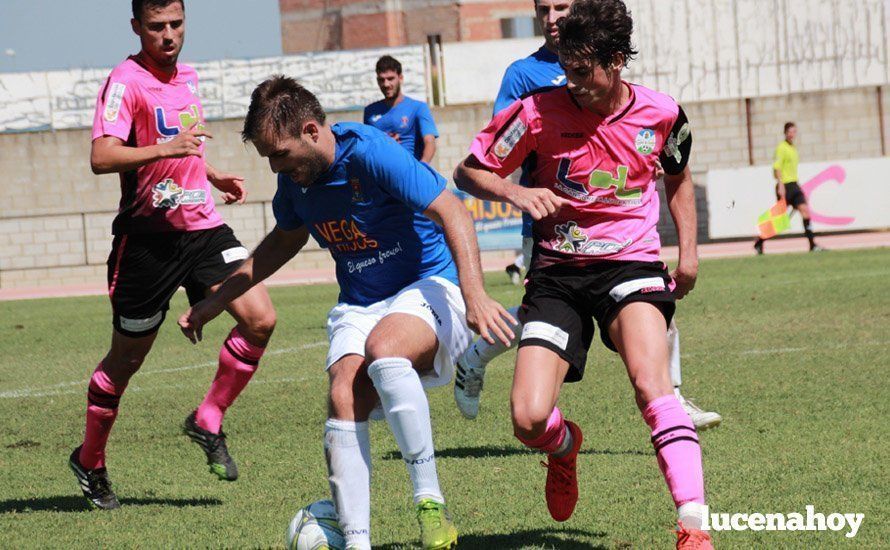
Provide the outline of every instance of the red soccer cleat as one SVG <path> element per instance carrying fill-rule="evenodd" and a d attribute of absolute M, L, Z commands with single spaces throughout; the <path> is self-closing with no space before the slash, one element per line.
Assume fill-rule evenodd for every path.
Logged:
<path fill-rule="evenodd" d="M 713 550 L 710 534 L 704 531 L 696 529 L 687 529 L 679 522 L 680 529 L 676 532 L 678 538 L 676 546 L 677 550 Z"/>
<path fill-rule="evenodd" d="M 562 457 L 556 457 L 549 455 L 549 463 L 541 463 L 548 468 L 545 490 L 547 506 L 552 518 L 559 522 L 567 521 L 572 515 L 578 500 L 578 491 L 576 465 L 576 459 L 583 440 L 583 435 L 580 428 L 570 421 L 565 421 L 566 425 L 573 438 L 573 446 L 570 452 Z"/>

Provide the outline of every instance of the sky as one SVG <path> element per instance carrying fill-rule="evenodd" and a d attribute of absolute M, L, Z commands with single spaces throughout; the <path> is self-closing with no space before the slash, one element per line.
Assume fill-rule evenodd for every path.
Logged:
<path fill-rule="evenodd" d="M 0 72 L 42 71 L 75 68 L 102 68 L 115 66 L 128 55 L 139 50 L 139 39 L 130 29 L 131 5 L 130 0 L 0 0 Z M 282 54 L 278 0 L 185 0 L 187 25 L 185 45 L 179 60 L 186 62 L 278 56 Z"/>

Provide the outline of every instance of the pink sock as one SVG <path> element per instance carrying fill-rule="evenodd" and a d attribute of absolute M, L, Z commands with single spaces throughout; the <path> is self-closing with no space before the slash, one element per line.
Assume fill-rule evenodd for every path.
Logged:
<path fill-rule="evenodd" d="M 643 412 L 644 419 L 652 430 L 651 440 L 655 449 L 658 463 L 677 507 L 689 502 L 705 503 L 701 452 L 696 431 L 690 418 L 674 394 L 670 394 L 658 398 L 650 402 Z"/>
<path fill-rule="evenodd" d="M 109 435 L 117 415 L 120 398 L 126 388 L 126 384 L 119 387 L 113 383 L 102 369 L 101 361 L 90 379 L 87 396 L 88 400 L 85 436 L 78 459 L 83 467 L 89 470 L 105 466 L 105 449 Z"/>
<path fill-rule="evenodd" d="M 259 360 L 264 353 L 265 348 L 253 345 L 241 336 L 236 327 L 232 330 L 221 348 L 219 358 L 219 366 L 215 377 L 204 399 L 197 410 L 196 421 L 199 426 L 213 433 L 220 433 L 224 413 L 245 387 L 257 369 Z"/>
<path fill-rule="evenodd" d="M 546 428 L 544 433 L 536 439 L 528 440 L 518 436 L 517 437 L 523 444 L 531 448 L 537 449 L 549 454 L 555 452 L 562 444 L 566 435 L 566 424 L 559 408 L 555 406 L 548 419 Z"/>

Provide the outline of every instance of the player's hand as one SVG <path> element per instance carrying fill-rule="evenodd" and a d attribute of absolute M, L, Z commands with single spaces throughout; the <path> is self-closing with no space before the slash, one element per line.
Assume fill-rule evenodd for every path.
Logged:
<path fill-rule="evenodd" d="M 399 134 L 395 132 L 390 132 L 388 135 L 392 138 L 398 143 L 400 143 L 401 139 L 400 138 L 400 134 Z"/>
<path fill-rule="evenodd" d="M 179 319 L 178 323 L 184 335 L 194 344 L 202 340 L 202 332 L 203 326 L 224 311 L 224 306 L 219 304 L 214 299 L 204 299 L 188 309 Z"/>
<path fill-rule="evenodd" d="M 490 344 L 495 344 L 495 337 L 508 347 L 515 336 L 513 329 L 518 323 L 506 310 L 502 305 L 483 292 L 478 298 L 465 298 L 467 312 L 466 317 L 468 326 Z"/>
<path fill-rule="evenodd" d="M 216 172 L 212 177 L 208 177 L 212 185 L 222 192 L 222 198 L 226 204 L 231 204 L 235 203 L 244 204 L 247 195 L 247 191 L 244 187 L 244 177 L 228 173 Z"/>
<path fill-rule="evenodd" d="M 559 211 L 559 210 L 570 202 L 558 196 L 548 189 L 542 188 L 528 188 L 517 185 L 512 197 L 510 197 L 510 202 L 517 208 L 522 211 L 529 213 L 535 221 L 552 215 Z"/>
<path fill-rule="evenodd" d="M 655 164 L 654 179 L 656 180 L 660 179 L 665 175 L 665 171 L 659 159 L 655 159 Z"/>
<path fill-rule="evenodd" d="M 203 143 L 202 137 L 212 139 L 212 135 L 204 129 L 198 129 L 196 125 L 187 130 L 178 134 L 171 140 L 160 145 L 163 158 L 181 158 L 189 156 L 202 156 L 200 148 Z"/>
<path fill-rule="evenodd" d="M 681 261 L 675 269 L 670 274 L 675 283 L 674 294 L 675 298 L 679 300 L 686 296 L 694 288 L 697 277 L 698 266 L 697 262 L 683 262 Z"/>

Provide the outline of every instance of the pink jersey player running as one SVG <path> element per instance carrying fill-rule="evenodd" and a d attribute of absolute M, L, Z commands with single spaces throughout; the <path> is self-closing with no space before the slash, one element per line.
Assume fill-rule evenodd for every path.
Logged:
<path fill-rule="evenodd" d="M 529 95 L 497 114 L 473 142 L 470 155 L 454 172 L 459 187 L 481 198 L 509 202 L 533 216 L 534 252 L 519 318 L 523 324 L 511 396 L 514 433 L 526 446 L 549 453 L 545 495 L 552 518 L 565 522 L 572 514 L 578 499 L 576 460 L 582 441 L 582 430 L 564 417 L 556 406 L 562 383 L 581 380 L 595 329 L 594 318 L 605 346 L 621 355 L 635 391 L 636 401 L 651 432 L 657 460 L 679 512 L 678 548 L 711 548 L 709 535 L 700 529 L 705 506 L 701 453 L 695 428 L 673 391 L 668 371 L 667 328 L 675 309 L 674 301 L 693 289 L 697 273 L 696 226 L 693 184 L 687 163 L 692 140 L 685 113 L 669 96 L 621 80 L 621 70 L 636 53 L 631 45 L 632 18 L 621 0 L 576 0 L 559 26 L 559 54 L 568 85 Z M 671 275 L 659 258 L 657 174 L 663 169 L 670 210 L 680 238 L 680 264 Z M 504 179 L 527 160 L 532 164 L 531 187 L 524 188 Z"/>
<path fill-rule="evenodd" d="M 225 203 L 242 202 L 246 194 L 241 177 L 214 170 L 204 159 L 205 139 L 211 137 L 205 128 L 196 72 L 190 67 L 176 63 L 184 40 L 184 5 L 182 0 L 133 0 L 132 30 L 140 37 L 141 51 L 116 67 L 100 89 L 92 132 L 91 166 L 95 174 L 120 173 L 121 205 L 112 227 L 114 238 L 108 262 L 108 284 L 113 313 L 112 346 L 93 373 L 88 387 L 85 437 L 70 455 L 69 464 L 89 504 L 102 510 L 121 506 L 109 482 L 105 461 L 105 449 L 125 388 L 148 354 L 168 310 L 170 299 L 179 287 L 184 286 L 192 303 L 200 300 L 239 266 L 248 253 L 215 209 L 211 185 L 220 190 Z M 259 285 L 230 305 L 228 310 L 237 322 L 220 350 L 218 371 L 202 403 L 185 419 L 184 432 L 202 448 L 211 471 L 221 479 L 234 480 L 238 474 L 222 429 L 223 415 L 251 379 L 275 325 L 275 313 L 265 288 Z"/>

